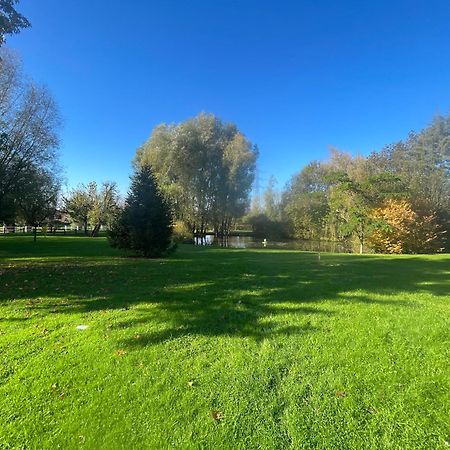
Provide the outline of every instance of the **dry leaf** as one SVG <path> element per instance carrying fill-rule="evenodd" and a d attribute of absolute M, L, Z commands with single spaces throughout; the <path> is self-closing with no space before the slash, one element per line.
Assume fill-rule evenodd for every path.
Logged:
<path fill-rule="evenodd" d="M 339 397 L 343 398 L 347 396 L 347 393 L 343 391 L 337 391 L 336 394 L 337 397 Z"/>
<path fill-rule="evenodd" d="M 219 422 L 223 420 L 224 418 L 224 416 L 222 412 L 216 410 L 212 410 L 211 413 L 212 418 L 216 421 Z"/>
<path fill-rule="evenodd" d="M 127 352 L 126 350 L 120 349 L 116 351 L 116 354 L 119 356 L 124 356 Z"/>
<path fill-rule="evenodd" d="M 188 384 L 188 386 L 192 388 L 194 385 L 194 381 L 193 380 L 189 380 L 187 384 Z"/>

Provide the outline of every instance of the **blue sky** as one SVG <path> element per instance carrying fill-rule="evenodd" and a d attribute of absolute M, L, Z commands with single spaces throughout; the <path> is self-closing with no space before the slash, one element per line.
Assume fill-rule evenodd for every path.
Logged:
<path fill-rule="evenodd" d="M 327 157 L 329 145 L 354 153 L 366 153 L 402 138 L 411 130 L 423 128 L 436 113 L 447 113 L 450 109 L 450 0 L 332 1 L 197 0 L 125 1 L 111 0 L 22 0 L 18 7 L 34 26 L 9 39 L 7 44 L 20 52 L 27 72 L 36 80 L 49 86 L 59 104 L 64 120 L 62 133 L 61 159 L 69 186 L 92 180 L 116 180 L 124 193 L 127 189 L 130 163 L 137 147 L 147 139 L 154 126 L 162 122 L 180 122 L 202 111 L 214 113 L 226 121 L 233 121 L 260 150 L 259 164 L 263 183 L 273 173 L 281 186 L 308 161 Z"/>

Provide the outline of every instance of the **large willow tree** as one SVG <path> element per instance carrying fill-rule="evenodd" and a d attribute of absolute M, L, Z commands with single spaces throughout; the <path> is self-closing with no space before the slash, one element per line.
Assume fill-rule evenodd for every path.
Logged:
<path fill-rule="evenodd" d="M 135 166 L 150 165 L 162 190 L 173 205 L 175 218 L 184 222 L 196 234 L 202 234 L 211 229 L 218 235 L 227 235 L 234 219 L 243 215 L 248 205 L 251 188 L 254 179 L 257 150 L 251 143 L 237 128 L 234 124 L 224 123 L 212 114 L 201 114 L 180 124 L 168 125 L 164 124 L 157 126 L 146 143 L 138 149 L 135 160 Z"/>

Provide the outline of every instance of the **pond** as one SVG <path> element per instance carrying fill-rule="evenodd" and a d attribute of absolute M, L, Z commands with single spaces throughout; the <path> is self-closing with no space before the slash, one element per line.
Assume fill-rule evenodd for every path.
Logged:
<path fill-rule="evenodd" d="M 343 242 L 329 241 L 301 240 L 276 240 L 264 239 L 248 236 L 231 236 L 226 239 L 217 238 L 208 234 L 205 238 L 194 238 L 194 245 L 207 245 L 234 248 L 258 248 L 279 249 L 296 250 L 318 252 L 347 253 L 351 253 L 353 249 L 350 243 Z"/>

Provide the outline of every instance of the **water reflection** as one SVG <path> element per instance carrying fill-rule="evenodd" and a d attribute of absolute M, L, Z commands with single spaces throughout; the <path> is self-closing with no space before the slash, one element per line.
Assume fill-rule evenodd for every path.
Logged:
<path fill-rule="evenodd" d="M 202 238 L 198 237 L 194 238 L 194 245 L 208 245 L 235 248 L 258 248 L 298 250 L 305 251 L 343 253 L 351 253 L 353 249 L 350 243 L 346 243 L 330 241 L 296 240 L 276 240 L 264 239 L 247 236 L 232 236 L 225 238 L 218 238 L 211 235 L 207 235 Z"/>

